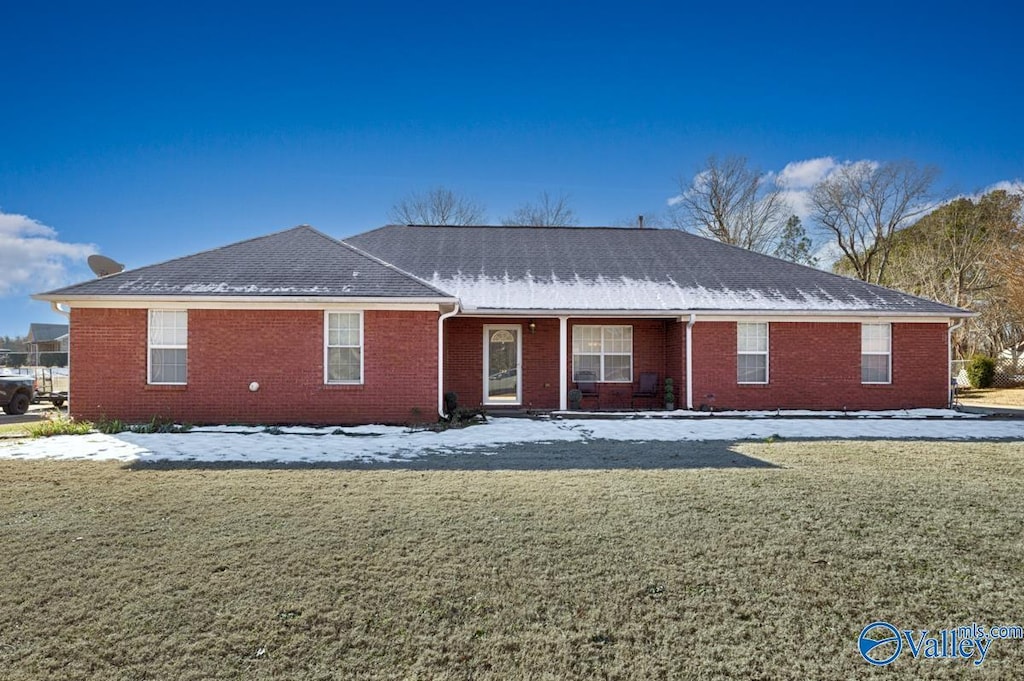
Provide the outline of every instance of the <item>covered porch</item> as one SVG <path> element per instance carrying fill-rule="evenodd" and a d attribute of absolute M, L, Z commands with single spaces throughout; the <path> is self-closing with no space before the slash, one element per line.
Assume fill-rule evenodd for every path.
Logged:
<path fill-rule="evenodd" d="M 444 321 L 443 391 L 456 393 L 461 406 L 485 408 L 490 411 L 563 411 L 573 406 L 573 390 L 584 389 L 579 408 L 589 411 L 651 410 L 665 408 L 664 386 L 666 377 L 673 380 L 677 407 L 686 405 L 686 322 L 677 317 L 491 316 L 458 315 Z M 655 387 L 651 389 L 652 373 Z"/>

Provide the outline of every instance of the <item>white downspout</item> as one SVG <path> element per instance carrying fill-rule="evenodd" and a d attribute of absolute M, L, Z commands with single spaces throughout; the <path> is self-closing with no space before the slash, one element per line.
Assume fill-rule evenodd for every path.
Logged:
<path fill-rule="evenodd" d="M 948 328 L 947 343 L 947 379 L 948 405 L 951 409 L 953 405 L 952 383 L 953 379 L 952 370 L 952 335 L 954 331 L 965 323 L 962 319 L 961 321 L 953 325 Z"/>
<path fill-rule="evenodd" d="M 686 329 L 686 400 L 687 410 L 693 411 L 692 359 L 693 355 L 692 348 L 692 329 L 696 321 L 696 314 L 691 312 Z"/>
<path fill-rule="evenodd" d="M 445 418 L 444 409 L 444 330 L 443 325 L 445 320 L 459 313 L 460 309 L 460 304 L 456 302 L 454 308 L 449 312 L 440 315 L 438 321 L 438 364 L 437 393 L 437 410 L 438 414 L 441 418 Z"/>
<path fill-rule="evenodd" d="M 51 307 L 53 311 L 67 318 L 68 322 L 68 350 L 67 354 L 68 376 L 68 396 L 66 402 L 69 417 L 71 413 L 71 352 L 72 348 L 71 343 L 71 328 L 70 309 L 65 310 L 60 307 L 60 303 L 51 300 Z M 51 391 L 52 389 L 52 370 L 51 372 Z"/>
<path fill-rule="evenodd" d="M 559 380 L 559 410 L 563 412 L 567 410 L 567 392 L 568 388 L 567 377 L 568 368 L 567 363 L 567 346 L 568 342 L 567 325 L 567 316 L 559 316 L 559 369 L 560 373 Z"/>

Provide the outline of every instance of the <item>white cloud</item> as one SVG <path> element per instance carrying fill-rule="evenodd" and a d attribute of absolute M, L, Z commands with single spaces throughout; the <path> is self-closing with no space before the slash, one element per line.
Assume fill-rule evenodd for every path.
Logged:
<path fill-rule="evenodd" d="M 829 175 L 838 165 L 834 158 L 828 156 L 800 161 L 789 162 L 778 175 L 775 183 L 780 187 L 792 191 L 809 189 Z"/>
<path fill-rule="evenodd" d="M 0 297 L 49 289 L 67 283 L 68 267 L 85 259 L 89 255 L 98 251 L 92 244 L 67 243 L 60 240 L 56 230 L 25 215 L 4 213 L 0 210 Z"/>
<path fill-rule="evenodd" d="M 1010 193 L 1024 193 L 1024 180 L 1018 179 L 1013 180 L 1005 180 L 997 182 L 989 186 L 977 195 L 978 198 L 993 191 L 1001 190 Z"/>

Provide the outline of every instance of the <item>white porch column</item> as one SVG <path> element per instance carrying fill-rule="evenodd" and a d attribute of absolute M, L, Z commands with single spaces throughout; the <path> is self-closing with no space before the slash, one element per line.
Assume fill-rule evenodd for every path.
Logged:
<path fill-rule="evenodd" d="M 567 323 L 567 316 L 559 316 L 559 367 L 560 371 L 559 378 L 559 410 L 563 411 L 567 410 L 567 402 L 568 382 L 567 378 L 568 368 L 567 346 L 568 342 Z"/>

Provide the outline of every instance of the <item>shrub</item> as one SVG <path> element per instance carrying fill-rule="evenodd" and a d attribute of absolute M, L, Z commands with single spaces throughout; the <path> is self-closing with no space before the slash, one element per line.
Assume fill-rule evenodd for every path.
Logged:
<path fill-rule="evenodd" d="M 127 431 L 131 428 L 129 424 L 119 419 L 107 419 L 104 417 L 94 425 L 97 431 L 104 434 L 116 434 Z"/>
<path fill-rule="evenodd" d="M 968 362 L 966 368 L 966 372 L 969 383 L 972 388 L 987 388 L 991 387 L 994 379 L 995 369 L 995 359 L 983 355 L 977 354 L 972 357 Z"/>
<path fill-rule="evenodd" d="M 79 421 L 72 418 L 64 417 L 56 417 L 58 418 L 49 419 L 29 427 L 29 432 L 33 438 L 47 437 L 61 435 L 82 435 L 87 434 L 93 430 L 93 424 L 87 421 Z"/>

